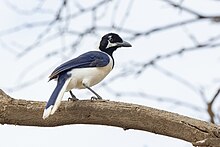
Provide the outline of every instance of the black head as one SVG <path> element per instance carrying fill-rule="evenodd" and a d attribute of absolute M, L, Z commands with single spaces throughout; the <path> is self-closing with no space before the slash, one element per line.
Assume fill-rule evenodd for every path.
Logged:
<path fill-rule="evenodd" d="M 127 42 L 122 40 L 122 38 L 117 34 L 113 33 L 109 33 L 105 35 L 104 35 L 101 40 L 100 42 L 99 49 L 102 51 L 107 53 L 112 56 L 112 54 L 117 48 L 124 47 L 131 47 L 131 44 Z"/>

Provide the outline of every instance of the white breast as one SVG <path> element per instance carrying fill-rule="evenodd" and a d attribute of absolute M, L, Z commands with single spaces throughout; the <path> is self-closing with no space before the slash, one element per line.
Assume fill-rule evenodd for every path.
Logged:
<path fill-rule="evenodd" d="M 71 75 L 71 80 L 68 85 L 66 91 L 68 91 L 72 89 L 79 89 L 86 88 L 83 85 L 83 83 L 90 87 L 95 85 L 104 79 L 112 69 L 113 67 L 113 58 L 108 55 L 110 59 L 110 60 L 109 64 L 103 67 L 99 67 L 83 68 L 78 68 L 74 69 L 69 72 Z"/>

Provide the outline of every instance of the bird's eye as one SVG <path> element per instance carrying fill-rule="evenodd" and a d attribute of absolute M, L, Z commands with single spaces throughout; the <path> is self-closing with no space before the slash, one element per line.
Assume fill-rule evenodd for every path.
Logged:
<path fill-rule="evenodd" d="M 110 42 L 113 42 L 113 40 L 112 36 L 109 36 L 108 39 Z"/>

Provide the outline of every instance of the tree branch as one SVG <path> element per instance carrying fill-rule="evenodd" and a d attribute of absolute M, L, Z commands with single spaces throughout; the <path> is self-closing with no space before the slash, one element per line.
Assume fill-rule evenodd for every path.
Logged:
<path fill-rule="evenodd" d="M 45 120 L 42 119 L 43 110 L 45 106 L 45 102 L 30 101 L 14 99 L 9 96 L 0 89 L 0 124 L 9 124 L 29 126 L 51 127 L 64 125 L 77 124 L 93 124 L 113 126 L 120 127 L 126 130 L 129 129 L 134 129 L 146 131 L 168 136 L 184 140 L 190 142 L 195 142 L 209 138 L 220 138 L 220 130 L 217 125 L 210 123 L 198 120 L 177 114 L 144 106 L 119 102 L 115 102 L 109 101 L 105 102 L 85 100 L 76 101 L 72 102 L 68 102 L 64 101 L 61 105 L 56 113 L 52 116 Z"/>
<path fill-rule="evenodd" d="M 210 117 L 210 122 L 215 123 L 214 119 L 215 115 L 212 109 L 213 105 L 214 102 L 220 93 L 220 88 L 219 88 L 210 102 L 207 103 L 207 111 Z"/>

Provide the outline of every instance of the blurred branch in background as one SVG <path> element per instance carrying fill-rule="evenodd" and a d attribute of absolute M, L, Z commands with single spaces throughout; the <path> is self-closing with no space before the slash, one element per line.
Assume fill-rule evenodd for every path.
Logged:
<path fill-rule="evenodd" d="M 133 7 L 140 1 L 129 0 L 126 4 L 122 1 L 106 0 L 97 1 L 85 6 L 81 1 L 76 1 L 62 0 L 53 8 L 48 6 L 47 1 L 43 0 L 36 0 L 36 4 L 31 8 L 25 9 L 11 2 L 12 1 L 3 1 L 7 7 L 19 15 L 28 15 L 29 17 L 33 16 L 33 19 L 24 22 L 2 30 L 0 30 L 0 44 L 1 48 L 9 49 L 12 54 L 16 56 L 18 60 L 28 55 L 32 52 L 56 40 L 60 40 L 60 47 L 48 52 L 38 60 L 33 62 L 29 61 L 29 66 L 23 69 L 19 75 L 27 75 L 28 74 L 27 69 L 36 68 L 36 63 L 43 63 L 52 58 L 61 54 L 75 53 L 76 50 L 79 50 L 83 40 L 90 36 L 91 36 L 97 39 L 105 32 L 113 31 L 122 33 L 126 38 L 134 44 L 144 38 L 146 41 L 151 35 L 159 36 L 163 33 L 178 29 L 182 30 L 182 34 L 185 34 L 192 43 L 189 45 L 179 45 L 180 47 L 169 49 L 168 48 L 166 53 L 157 53 L 140 61 L 133 60 L 129 61 L 130 66 L 126 66 L 117 74 L 111 77 L 101 85 L 111 93 L 117 96 L 133 96 L 148 97 L 156 101 L 169 103 L 188 108 L 194 111 L 200 111 L 205 112 L 209 115 L 211 123 L 219 123 L 220 119 L 214 116 L 219 116 L 219 113 L 212 108 L 219 95 L 219 89 L 213 97 L 209 102 L 210 95 L 207 96 L 204 90 L 200 86 L 204 87 L 205 84 L 199 86 L 180 74 L 172 72 L 176 69 L 172 69 L 159 65 L 162 63 L 169 60 L 174 57 L 181 57 L 184 55 L 205 50 L 212 52 L 214 50 L 219 50 L 220 44 L 220 31 L 214 35 L 207 35 L 207 38 L 203 39 L 199 39 L 200 34 L 197 32 L 191 32 L 190 26 L 199 25 L 205 22 L 209 22 L 209 28 L 212 28 L 215 23 L 219 23 L 220 15 L 211 15 L 207 11 L 202 12 L 192 6 L 189 6 L 185 0 L 178 3 L 168 0 L 161 0 L 156 2 L 169 7 L 165 9 L 172 9 L 172 13 L 177 13 L 178 15 L 187 14 L 187 18 L 177 18 L 168 22 L 150 27 L 143 28 L 131 27 L 128 25 L 129 19 L 133 13 L 143 15 L 148 12 L 140 12 Z M 148 67 L 153 68 L 166 76 L 171 80 L 175 80 L 195 93 L 201 98 L 202 103 L 207 106 L 207 110 L 197 106 L 189 102 L 184 102 L 163 96 L 155 96 L 158 94 L 148 94 L 142 91 L 130 92 L 125 93 L 115 89 L 110 86 L 115 80 L 133 75 L 135 78 L 140 77 L 145 77 L 144 73 Z M 13 43 L 5 41 L 5 37 L 16 35 L 26 31 L 35 32 L 37 29 L 37 34 L 34 35 L 32 41 L 25 44 L 16 41 Z M 47 76 L 48 70 L 47 71 L 43 71 L 28 81 L 23 81 L 19 78 L 20 84 L 9 88 L 12 91 L 21 89 L 39 81 L 42 77 Z M 85 14 L 89 18 L 87 24 L 82 24 L 86 28 L 82 29 L 77 27 L 77 22 L 84 18 Z M 34 19 L 35 15 L 49 15 L 44 19 Z M 147 43 L 142 45 L 144 49 L 148 47 Z M 140 23 L 142 23 L 144 17 L 140 17 Z M 63 61 L 71 57 L 64 56 Z M 104 20 L 109 23 L 100 23 Z M 23 80 L 26 76 L 22 76 Z M 151 4 L 151 1 L 146 2 Z"/>

